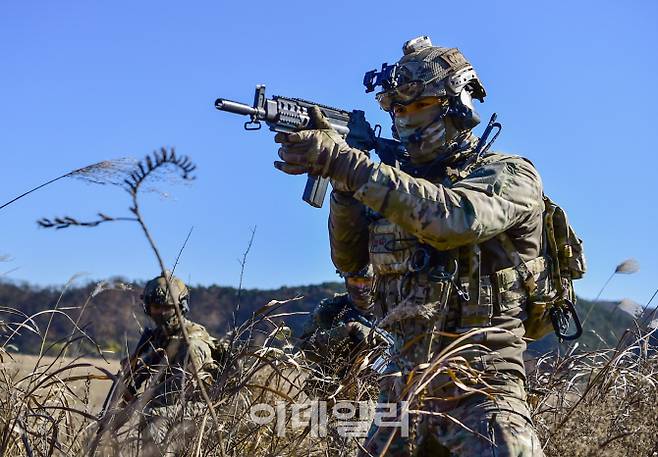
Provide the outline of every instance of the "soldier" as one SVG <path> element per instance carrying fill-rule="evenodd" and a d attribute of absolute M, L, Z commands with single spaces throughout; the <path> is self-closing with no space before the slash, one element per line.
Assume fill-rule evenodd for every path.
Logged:
<path fill-rule="evenodd" d="M 304 326 L 300 347 L 304 352 L 306 358 L 313 362 L 309 368 L 311 374 L 306 380 L 304 389 L 309 398 L 332 402 L 337 401 L 368 402 L 371 411 L 379 390 L 377 378 L 390 360 L 391 338 L 385 331 L 376 327 L 372 301 L 373 269 L 369 265 L 354 273 L 336 272 L 344 278 L 346 292 L 324 300 L 314 309 Z M 356 454 L 357 442 L 345 435 L 340 429 L 340 422 L 331 417 L 328 423 L 326 446 L 328 455 L 342 456 Z M 360 418 L 357 414 L 356 419 L 370 423 L 366 418 Z"/>
<path fill-rule="evenodd" d="M 384 379 L 382 400 L 398 402 L 408 391 L 402 383 L 437 375 L 417 398 L 404 398 L 419 402 L 418 408 L 429 412 L 415 418 L 415 436 L 405 440 L 398 433 L 390 438 L 390 429 L 372 429 L 364 447 L 373 455 L 497 456 L 537 457 L 543 454 L 531 421 L 525 397 L 524 326 L 528 297 L 547 275 L 542 249 L 543 192 L 540 177 L 530 162 L 517 156 L 488 153 L 487 137 L 495 126 L 493 118 L 480 140 L 471 131 L 480 122 L 472 99 L 483 101 L 486 93 L 476 73 L 458 49 L 435 47 L 427 36 L 405 42 L 401 61 L 365 76 L 368 91 L 380 84 L 383 89 L 376 97 L 382 109 L 392 115 L 394 133 L 408 151 L 398 167 L 373 162 L 364 152 L 350 148 L 338 133 L 332 130 L 317 107 L 310 111 L 316 129 L 276 135 L 281 161 L 274 166 L 288 174 L 307 173 L 331 178 L 333 187 L 329 224 L 332 259 L 339 270 L 356 271 L 371 262 L 375 273 L 374 302 L 385 317 L 380 324 L 394 335 L 399 353 L 398 376 Z M 460 353 L 470 367 L 451 373 L 459 379 L 447 377 L 433 362 L 447 345 L 467 333 L 466 343 L 478 343 Z M 457 384 L 471 391 L 465 396 Z M 433 366 L 436 373 L 422 371 Z"/>
<path fill-rule="evenodd" d="M 156 325 L 155 329 L 146 328 L 130 361 L 126 360 L 122 362 L 125 384 L 124 401 L 136 400 L 142 413 L 141 429 L 145 455 L 178 455 L 184 436 L 194 432 L 195 426 L 189 417 L 203 408 L 198 391 L 197 376 L 192 373 L 195 369 L 199 378 L 207 388 L 211 385 L 218 367 L 213 355 L 221 348 L 220 342 L 209 334 L 204 327 L 183 317 L 182 321 L 177 318 L 174 302 L 174 296 L 184 316 L 189 310 L 189 292 L 182 280 L 170 275 L 170 294 L 164 274 L 158 276 L 146 283 L 142 297 L 144 311 Z M 184 340 L 183 327 L 189 339 L 189 346 Z M 144 386 L 141 396 L 136 393 Z"/>
<path fill-rule="evenodd" d="M 373 272 L 369 265 L 355 273 L 339 273 L 344 279 L 347 292 L 339 294 L 335 294 L 333 298 L 324 299 L 312 312 L 304 326 L 301 338 L 302 342 L 301 347 L 311 359 L 319 359 L 326 358 L 331 350 L 330 345 L 349 339 L 351 348 L 365 340 L 370 330 L 373 317 L 372 312 L 371 292 Z"/>
<path fill-rule="evenodd" d="M 370 367 L 374 371 L 380 370 L 386 358 L 385 354 L 390 338 L 383 330 L 375 328 L 374 323 L 375 318 L 372 312 L 373 307 L 371 290 L 373 283 L 373 269 L 368 265 L 355 273 L 346 273 L 338 272 L 344 279 L 347 292 L 338 294 L 331 298 L 325 299 L 314 309 L 304 326 L 300 346 L 307 358 L 316 363 L 321 378 L 339 380 L 344 377 L 355 357 L 363 351 L 372 351 L 369 355 L 369 359 L 374 362 Z"/>

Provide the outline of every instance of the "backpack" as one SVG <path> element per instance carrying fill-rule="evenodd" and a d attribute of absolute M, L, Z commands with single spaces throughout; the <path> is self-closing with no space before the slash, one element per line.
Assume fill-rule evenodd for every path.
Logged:
<path fill-rule="evenodd" d="M 529 262 L 523 261 L 506 234 L 499 235 L 500 240 L 509 254 L 515 269 L 523 280 L 524 287 L 528 295 L 527 316 L 523 323 L 525 327 L 527 338 L 539 339 L 554 331 L 560 340 L 574 340 L 582 334 L 582 328 L 575 309 L 576 298 L 572 281 L 582 278 L 586 271 L 586 261 L 584 256 L 582 240 L 578 237 L 569 222 L 565 211 L 544 194 L 542 257 Z M 575 332 L 567 334 L 571 320 L 575 321 Z M 539 264 L 542 268 L 536 268 Z"/>

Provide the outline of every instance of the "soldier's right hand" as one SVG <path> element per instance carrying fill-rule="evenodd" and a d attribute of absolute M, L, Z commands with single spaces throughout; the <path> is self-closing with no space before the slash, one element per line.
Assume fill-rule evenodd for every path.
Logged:
<path fill-rule="evenodd" d="M 366 154 L 359 150 L 351 148 L 337 131 L 331 126 L 318 107 L 314 106 L 308 111 L 313 124 L 317 128 L 290 133 L 276 133 L 274 140 L 281 145 L 278 154 L 282 161 L 275 161 L 274 166 L 285 173 L 294 175 L 306 173 L 315 176 L 330 178 L 335 182 L 340 182 L 346 191 L 355 190 L 368 180 L 372 163 Z"/>

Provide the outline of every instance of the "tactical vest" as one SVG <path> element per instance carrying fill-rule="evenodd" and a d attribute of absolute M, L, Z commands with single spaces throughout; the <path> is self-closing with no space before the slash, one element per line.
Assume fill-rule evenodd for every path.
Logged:
<path fill-rule="evenodd" d="M 506 307 L 523 303 L 524 313 L 522 317 L 528 338 L 537 339 L 549 333 L 554 326 L 555 309 L 563 309 L 575 300 L 572 281 L 581 277 L 585 271 L 585 261 L 581 242 L 569 224 L 564 211 L 545 196 L 542 229 L 543 234 L 541 256 L 524 262 L 510 238 L 505 232 L 496 237 L 507 255 L 512 266 L 481 276 L 481 256 L 480 245 L 470 245 L 449 251 L 438 251 L 383 217 L 373 214 L 370 229 L 370 258 L 375 274 L 375 292 L 377 302 L 381 303 L 384 317 L 380 325 L 385 328 L 407 319 L 420 319 L 434 322 L 434 328 L 461 332 L 473 328 L 490 326 L 494 316 Z M 491 154 L 467 170 L 460 170 L 453 183 L 464 177 L 478 165 L 499 159 L 501 155 Z"/>

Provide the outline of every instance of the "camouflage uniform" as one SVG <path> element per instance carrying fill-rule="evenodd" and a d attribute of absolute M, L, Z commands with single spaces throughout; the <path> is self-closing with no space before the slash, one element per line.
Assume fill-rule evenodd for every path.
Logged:
<path fill-rule="evenodd" d="M 190 345 L 186 346 L 181 328 L 174 334 L 168 334 L 159 327 L 152 329 L 147 328 L 142 336 L 139 345 L 143 350 L 140 354 L 130 377 L 130 391 L 137 392 L 148 380 L 150 400 L 146 405 L 152 408 L 165 406 L 179 399 L 185 382 L 188 388 L 196 383 L 196 377 L 191 374 L 192 367 L 196 367 L 200 378 L 206 385 L 210 385 L 218 367 L 212 353 L 219 344 L 218 340 L 210 335 L 202 325 L 184 319 L 183 324 L 189 337 Z"/>
<path fill-rule="evenodd" d="M 396 402 L 402 399 L 402 381 L 423 373 L 421 368 L 457 338 L 469 331 L 494 327 L 503 330 L 479 332 L 460 344 L 477 343 L 459 353 L 474 370 L 453 371 L 462 387 L 488 391 L 467 396 L 447 374 L 439 374 L 416 399 L 415 408 L 438 414 L 413 417 L 415 425 L 411 439 L 394 438 L 385 455 L 497 456 L 538 457 L 543 455 L 531 422 L 525 396 L 524 325 L 529 283 L 542 288 L 542 278 L 546 276 L 546 260 L 542 255 L 542 216 L 544 209 L 541 178 L 530 162 L 517 156 L 483 152 L 482 145 L 470 131 L 479 121 L 472 107 L 471 96 L 483 100 L 485 93 L 472 68 L 457 49 L 436 48 L 425 37 L 408 42 L 399 67 L 388 72 L 388 76 L 398 74 L 398 81 L 384 81 L 385 91 L 377 95 L 381 107 L 392 113 L 397 133 L 413 159 L 396 167 L 374 162 L 350 147 L 324 124 L 317 108 L 311 113 L 320 130 L 278 136 L 282 161 L 274 166 L 291 175 L 303 171 L 331 178 L 336 184 L 332 193 L 329 224 L 332 259 L 339 270 L 354 271 L 371 262 L 375 273 L 375 303 L 383 315 L 380 325 L 395 335 L 400 361 L 389 371 L 402 373 L 397 377 L 383 377 L 381 402 Z M 391 429 L 372 429 L 365 448 L 374 456 L 384 451 Z M 469 429 L 445 417 L 446 413 Z M 404 106 L 393 114 L 396 103 Z M 415 109 L 421 114 L 405 114 Z"/>
<path fill-rule="evenodd" d="M 172 456 L 179 455 L 185 451 L 186 441 L 193 436 L 196 428 L 194 417 L 203 415 L 206 406 L 201 400 L 197 385 L 197 377 L 192 373 L 195 368 L 199 378 L 207 388 L 211 385 L 217 373 L 218 367 L 216 360 L 221 344 L 217 339 L 211 336 L 203 326 L 184 318 L 180 325 L 176 318 L 172 317 L 162 322 L 154 329 L 147 328 L 141 338 L 131 367 L 124 361 L 124 371 L 129 371 L 127 390 L 130 397 L 134 397 L 141 388 L 143 391 L 136 400 L 141 411 L 141 420 L 140 429 L 142 434 L 143 451 L 145 455 L 163 455 Z M 181 291 L 181 308 L 186 309 L 187 288 L 175 276 L 172 281 Z M 152 281 L 160 282 L 156 286 L 167 291 L 161 276 Z M 154 306 L 145 303 L 145 309 L 149 314 Z M 183 334 L 183 327 L 188 335 L 189 345 L 186 344 Z M 144 295 L 149 296 L 149 284 Z"/>
<path fill-rule="evenodd" d="M 359 315 L 366 320 L 372 319 L 372 315 L 363 313 L 354 306 L 347 293 L 336 294 L 331 298 L 324 299 L 313 311 L 304 325 L 301 337 L 302 342 L 301 347 L 310 359 L 323 362 L 331 353 L 344 352 L 348 354 L 356 348 L 366 337 L 370 329 L 361 323 L 355 322 L 359 327 L 347 326 L 354 323 L 354 316 Z M 338 344 L 344 346 L 345 351 L 335 351 Z"/>
<path fill-rule="evenodd" d="M 496 408 L 495 403 L 483 397 L 449 409 L 449 414 L 477 431 L 484 429 L 506 433 L 504 423 L 523 425 L 526 432 L 518 436 L 520 440 L 536 441 L 530 425 L 523 387 L 525 376 L 523 355 L 526 345 L 523 340 L 524 292 L 518 279 L 510 268 L 510 260 L 495 235 L 511 231 L 525 261 L 537 258 L 541 241 L 542 188 L 540 179 L 533 167 L 522 158 L 493 154 L 488 156 L 462 179 L 452 182 L 449 176 L 442 174 L 431 179 L 420 179 L 386 165 L 379 165 L 371 179 L 351 197 L 334 193 L 331 200 L 331 241 L 334 258 L 345 262 L 344 267 L 364 252 L 369 252 L 377 275 L 376 301 L 387 312 L 382 324 L 397 336 L 399 347 L 403 347 L 418 335 L 426 336 L 421 342 L 413 343 L 415 350 L 402 354 L 402 371 L 427 361 L 427 354 L 435 354 L 452 341 L 448 338 L 436 338 L 428 345 L 429 336 L 439 328 L 458 334 L 474 328 L 494 325 L 511 333 L 485 333 L 478 342 L 490 350 L 488 354 L 472 353 L 469 358 L 472 366 L 483 371 L 490 385 L 501 379 L 506 380 L 499 389 L 507 392 L 496 397 L 497 402 L 509 406 Z M 454 291 L 457 287 L 444 281 L 434 282 L 428 272 L 409 273 L 409 261 L 414 254 L 428 245 L 436 250 L 431 252 L 447 271 L 451 269 L 451 260 L 473 257 L 472 248 L 479 248 L 480 264 L 480 291 L 471 292 L 472 301 L 466 302 Z M 429 428 L 455 455 L 489 455 L 484 453 L 457 453 L 466 444 L 453 445 L 455 439 L 462 439 L 471 446 L 490 448 L 489 443 L 465 431 L 449 436 L 457 427 L 449 421 Z M 459 277 L 457 286 L 463 290 L 471 289 L 468 276 Z M 375 210 L 378 216 L 370 223 L 365 205 Z M 540 455 L 535 452 L 523 454 L 500 451 L 491 455 Z M 501 283 L 500 278 L 516 278 L 510 283 Z M 446 289 L 452 289 L 444 304 Z M 452 164 L 456 171 L 460 170 L 458 162 Z M 445 321 L 437 329 L 437 319 Z M 354 220 L 361 220 L 362 226 L 356 226 Z"/>

